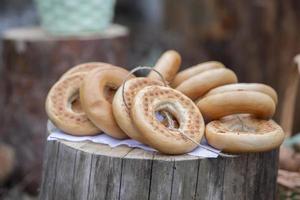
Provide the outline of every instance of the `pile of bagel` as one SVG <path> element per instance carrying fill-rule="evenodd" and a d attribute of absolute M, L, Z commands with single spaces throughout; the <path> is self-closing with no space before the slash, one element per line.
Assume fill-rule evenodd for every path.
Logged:
<path fill-rule="evenodd" d="M 131 138 L 150 146 L 165 154 L 183 154 L 191 151 L 197 147 L 201 140 L 205 137 L 210 145 L 225 152 L 236 153 L 256 152 L 267 151 L 279 147 L 284 138 L 284 133 L 280 126 L 271 119 L 275 112 L 277 103 L 277 94 L 270 86 L 256 83 L 239 83 L 236 74 L 219 62 L 212 61 L 199 64 L 186 69 L 178 73 L 181 63 L 181 56 L 175 50 L 169 50 L 162 54 L 153 68 L 146 77 L 137 77 L 124 68 L 101 62 L 89 63 L 78 65 L 65 72 L 49 91 L 46 101 L 46 111 L 50 120 L 60 129 L 66 133 L 77 136 L 95 135 L 105 133 L 117 139 Z"/>

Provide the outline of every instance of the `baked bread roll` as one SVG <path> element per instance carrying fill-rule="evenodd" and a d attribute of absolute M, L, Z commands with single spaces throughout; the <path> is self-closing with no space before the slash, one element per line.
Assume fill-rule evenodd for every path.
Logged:
<path fill-rule="evenodd" d="M 284 139 L 284 133 L 281 127 L 277 123 L 272 120 L 265 120 L 257 119 L 253 116 L 246 114 L 242 115 L 234 115 L 225 117 L 219 120 L 213 121 L 207 124 L 205 134 L 207 140 L 210 145 L 225 152 L 236 153 L 261 152 L 271 150 L 280 146 Z"/>
<path fill-rule="evenodd" d="M 252 114 L 259 118 L 265 118 L 263 119 L 271 118 L 275 112 L 276 106 L 273 100 L 270 96 L 260 92 L 252 91 L 233 91 L 229 92 L 226 92 L 209 95 L 201 99 L 196 103 L 201 112 L 206 120 L 208 121 L 212 120 L 219 119 L 225 116 L 234 114 L 245 113 Z"/>
<path fill-rule="evenodd" d="M 163 84 L 162 82 L 154 79 L 139 77 L 141 78 L 136 78 L 128 80 L 124 85 L 124 89 L 121 85 L 117 91 L 114 97 L 113 102 L 113 113 L 117 123 L 122 130 L 131 138 L 136 140 L 142 143 L 147 144 L 144 137 L 143 137 L 139 131 L 135 126 L 131 118 L 130 110 L 131 108 L 133 99 L 137 92 L 147 86 L 154 85 L 158 85 L 162 86 Z M 124 101 L 123 98 L 123 91 L 124 93 Z M 126 105 L 124 102 L 125 99 Z"/>
<path fill-rule="evenodd" d="M 80 98 L 82 106 L 86 113 L 88 117 L 93 123 L 97 127 L 103 131 L 107 134 L 113 137 L 120 139 L 127 138 L 127 136 L 118 126 L 114 118 L 112 108 L 112 100 L 115 93 L 119 86 L 121 85 L 128 74 L 128 71 L 119 67 L 112 67 L 105 69 L 97 68 L 89 72 L 86 76 L 80 88 Z M 132 74 L 130 78 L 134 77 Z"/>
<path fill-rule="evenodd" d="M 212 69 L 225 68 L 225 67 L 222 63 L 215 61 L 210 61 L 202 63 L 201 63 L 194 66 L 188 68 L 178 73 L 175 77 L 171 85 L 174 89 L 175 88 L 184 81 L 198 74 Z"/>
<path fill-rule="evenodd" d="M 101 131 L 96 127 L 93 124 L 88 118 L 86 114 L 81 110 L 80 102 L 77 102 L 77 106 L 74 110 L 72 104 L 75 99 L 78 99 L 79 93 L 79 88 L 86 74 L 87 73 L 76 73 L 62 79 L 52 86 L 48 94 L 46 101 L 46 112 L 49 118 L 53 123 L 56 126 L 63 131 L 68 134 L 79 136 L 94 135 L 99 134 Z"/>
<path fill-rule="evenodd" d="M 76 73 L 81 73 L 83 72 L 87 74 L 87 73 L 96 68 L 100 68 L 103 70 L 108 68 L 112 68 L 117 67 L 112 65 L 111 64 L 99 62 L 90 62 L 88 63 L 84 63 L 73 67 L 63 74 L 60 79 L 61 80 Z M 81 112 L 82 111 L 79 94 L 73 101 L 72 104 L 73 111 L 77 112 Z"/>
<path fill-rule="evenodd" d="M 73 67 L 68 70 L 62 75 L 60 79 L 62 79 L 66 77 L 75 73 L 82 72 L 88 72 L 96 68 L 101 67 L 112 67 L 113 65 L 107 63 L 99 62 L 87 62 L 89 63 L 85 63 L 77 65 Z"/>
<path fill-rule="evenodd" d="M 191 151 L 198 146 L 192 141 L 189 138 L 199 143 L 204 133 L 204 122 L 202 116 L 193 101 L 178 91 L 167 87 L 159 86 L 147 86 L 139 91 L 134 98 L 131 110 L 132 119 L 135 125 L 143 136 L 146 138 L 148 144 L 152 147 L 163 153 L 170 154 L 183 154 Z M 161 123 L 160 114 L 165 112 L 169 119 L 167 124 Z"/>
<path fill-rule="evenodd" d="M 278 100 L 277 92 L 271 87 L 267 85 L 259 83 L 237 83 L 233 84 L 229 84 L 218 87 L 213 89 L 208 92 L 205 96 L 209 96 L 211 95 L 218 94 L 226 92 L 235 91 L 255 91 L 263 93 L 269 96 L 273 99 L 274 103 L 277 104 Z"/>
<path fill-rule="evenodd" d="M 202 72 L 184 81 L 179 85 L 175 88 L 193 100 L 197 100 L 196 99 L 201 97 L 210 90 L 219 86 L 226 85 L 224 84 L 236 83 L 238 80 L 236 75 L 232 70 L 225 68 L 221 68 L 217 69 L 213 69 Z"/>
<path fill-rule="evenodd" d="M 173 50 L 169 50 L 162 54 L 162 55 L 158 60 L 154 67 L 155 70 L 159 72 L 168 83 L 171 83 L 179 69 L 181 64 L 181 57 L 179 53 Z M 161 81 L 161 79 L 159 76 L 155 71 L 152 71 L 148 74 L 148 78 L 156 79 Z"/>

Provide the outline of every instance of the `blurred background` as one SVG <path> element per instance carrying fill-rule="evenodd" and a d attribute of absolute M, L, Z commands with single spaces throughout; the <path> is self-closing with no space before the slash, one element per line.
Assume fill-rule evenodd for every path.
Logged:
<path fill-rule="evenodd" d="M 85 22 L 92 16 L 97 23 L 89 22 L 89 26 L 97 29 L 89 29 L 90 33 L 80 32 L 80 28 L 72 30 L 61 30 L 69 26 L 66 15 L 61 10 L 63 1 L 51 0 L 2 0 L 0 6 L 1 57 L 0 72 L 1 79 L 0 90 L 0 140 L 2 145 L 0 149 L 0 164 L 3 168 L 0 174 L 0 199 L 35 199 L 38 193 L 41 176 L 43 153 L 47 135 L 46 128 L 46 115 L 44 111 L 44 101 L 50 87 L 66 69 L 83 62 L 98 61 L 110 62 L 131 69 L 139 65 L 153 65 L 162 52 L 169 49 L 176 49 L 182 56 L 183 60 L 182 69 L 205 61 L 214 60 L 220 61 L 236 72 L 240 82 L 257 82 L 269 84 L 278 91 L 279 103 L 275 120 L 281 122 L 282 111 L 287 108 L 283 106 L 287 90 L 293 100 L 294 95 L 299 101 L 298 82 L 293 59 L 300 51 L 300 0 L 255 0 L 251 1 L 243 0 L 239 1 L 229 0 L 187 0 L 183 1 L 165 0 L 118 0 L 109 7 L 109 0 L 96 2 L 89 7 L 89 1 L 77 0 L 73 2 L 71 6 L 87 7 L 77 16 L 69 20 L 71 24 Z M 287 120 L 293 134 L 300 132 L 300 105 L 296 104 L 291 110 Z M 114 23 L 119 24 L 119 28 L 109 28 L 111 16 Z M 100 28 L 100 23 L 107 16 L 108 22 L 103 22 Z M 43 22 L 43 29 L 30 27 L 39 27 Z M 57 14 L 52 13 L 56 8 Z M 293 88 L 287 88 L 292 84 Z"/>

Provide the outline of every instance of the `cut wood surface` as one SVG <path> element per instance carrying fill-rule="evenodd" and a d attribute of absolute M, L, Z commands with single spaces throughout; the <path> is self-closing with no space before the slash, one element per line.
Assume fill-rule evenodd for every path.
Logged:
<path fill-rule="evenodd" d="M 3 104 L 0 109 L 2 112 L 0 116 L 0 139 L 5 142 L 13 146 L 16 150 L 17 161 L 14 173 L 16 182 L 22 181 L 22 185 L 24 185 L 34 192 L 40 184 L 42 168 L 42 159 L 44 147 L 46 139 L 45 131 L 47 118 L 44 107 L 46 96 L 50 88 L 67 69 L 75 65 L 85 62 L 107 62 L 125 67 L 127 63 L 128 33 L 127 28 L 119 25 L 113 25 L 101 34 L 87 36 L 69 37 L 56 37 L 49 35 L 38 28 L 19 28 L 9 30 L 3 33 L 3 71 L 0 81 L 4 89 L 0 92 L 4 99 Z"/>
<path fill-rule="evenodd" d="M 44 200 L 49 199 L 125 199 L 143 199 L 160 200 L 171 199 L 231 199 L 239 199 L 268 200 L 275 199 L 277 167 L 278 151 L 276 150 L 269 152 L 242 155 L 236 158 L 201 159 L 201 158 L 188 155 L 170 156 L 160 154 L 156 152 L 148 152 L 141 149 L 124 146 L 113 148 L 106 145 L 84 142 L 48 141 L 44 159 L 43 181 L 41 186 L 39 198 Z"/>

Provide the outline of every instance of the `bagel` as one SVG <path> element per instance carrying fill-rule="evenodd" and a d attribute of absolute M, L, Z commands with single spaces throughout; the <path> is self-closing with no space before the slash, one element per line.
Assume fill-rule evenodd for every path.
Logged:
<path fill-rule="evenodd" d="M 171 88 L 160 86 L 147 86 L 139 91 L 134 98 L 131 109 L 131 114 L 133 122 L 150 146 L 165 154 L 181 154 L 189 152 L 196 148 L 197 144 L 190 140 L 188 137 L 199 143 L 204 133 L 204 127 L 205 127 L 203 118 L 193 101 L 178 91 Z M 159 121 L 157 115 L 161 112 L 166 112 L 178 122 L 178 127 L 173 125 L 173 128 L 169 122 L 167 126 Z"/>
<path fill-rule="evenodd" d="M 66 77 L 75 73 L 82 72 L 88 72 L 96 68 L 101 67 L 112 67 L 113 65 L 107 63 L 99 62 L 87 62 L 89 63 L 85 63 L 77 65 L 73 67 L 68 70 L 62 75 L 60 79 L 62 79 Z"/>
<path fill-rule="evenodd" d="M 114 118 L 112 110 L 112 99 L 116 90 L 122 83 L 124 79 L 128 74 L 127 70 L 117 67 L 109 68 L 104 70 L 97 68 L 89 72 L 86 76 L 80 88 L 80 98 L 82 106 L 90 120 L 100 129 L 110 136 L 120 139 L 127 138 L 127 136 L 118 126 Z"/>
<path fill-rule="evenodd" d="M 171 85 L 174 89 L 175 88 L 184 81 L 198 74 L 208 70 L 221 68 L 225 68 L 225 67 L 221 62 L 213 61 L 209 61 L 207 62 L 201 63 L 194 66 L 188 68 L 178 73 L 175 77 Z"/>
<path fill-rule="evenodd" d="M 101 132 L 97 127 L 96 128 L 93 124 L 88 118 L 87 116 L 81 109 L 77 101 L 76 109 L 73 110 L 72 103 L 79 95 L 79 88 L 86 74 L 87 73 L 75 73 L 57 82 L 50 90 L 47 97 L 46 102 L 46 112 L 49 118 L 58 128 L 67 133 L 73 135 L 81 136 L 90 135 L 95 135 Z"/>
<path fill-rule="evenodd" d="M 76 73 L 83 73 L 88 74 L 86 73 L 96 68 L 100 68 L 101 66 L 101 70 L 110 69 L 115 68 L 120 69 L 120 68 L 113 65 L 107 63 L 97 62 L 88 62 L 90 63 L 86 63 L 78 65 L 72 68 L 65 73 L 64 73 L 60 79 L 61 80 Z M 79 94 L 73 101 L 72 105 L 73 111 L 78 112 L 83 112 L 81 106 Z M 123 70 L 127 72 L 127 70 L 123 69 L 121 70 Z M 112 95 L 110 95 L 110 98 L 112 98 Z"/>
<path fill-rule="evenodd" d="M 211 95 L 227 92 L 234 91 L 254 91 L 261 92 L 265 94 L 270 96 L 273 100 L 275 104 L 276 105 L 278 101 L 278 97 L 276 91 L 271 87 L 267 85 L 259 83 L 238 83 L 234 84 L 230 84 L 221 86 L 213 89 L 206 93 L 204 97 Z"/>
<path fill-rule="evenodd" d="M 184 81 L 178 86 L 177 85 L 176 90 L 180 91 L 193 100 L 194 100 L 202 96 L 210 90 L 216 87 L 223 85 L 232 83 L 236 83 L 238 80 L 236 75 L 232 70 L 225 68 L 220 68 L 218 69 L 214 69 L 205 71 L 194 76 Z"/>
<path fill-rule="evenodd" d="M 179 53 L 173 50 L 169 50 L 162 54 L 162 55 L 158 60 L 154 67 L 155 70 L 159 72 L 168 83 L 171 83 L 179 69 L 181 64 L 181 57 Z M 148 78 L 156 79 L 161 80 L 161 79 L 158 74 L 154 71 L 152 71 L 148 74 Z"/>
<path fill-rule="evenodd" d="M 131 79 L 127 81 L 126 82 L 124 86 L 124 96 L 127 106 L 124 103 L 122 94 L 123 90 L 122 86 L 118 89 L 114 97 L 112 105 L 113 105 L 113 113 L 117 123 L 119 126 L 129 137 L 138 141 L 145 144 L 147 143 L 143 137 L 134 125 L 131 118 L 130 111 L 133 99 L 137 92 L 146 86 L 153 85 L 163 85 L 161 81 L 155 80 L 154 79 L 139 77 L 141 78 L 137 78 Z"/>
<path fill-rule="evenodd" d="M 201 112 L 206 120 L 213 120 L 218 119 L 227 115 L 237 114 L 242 113 L 247 113 L 252 114 L 260 118 L 269 118 L 273 116 L 275 112 L 276 107 L 274 102 L 272 98 L 264 93 L 253 91 L 233 91 L 231 92 L 225 92 L 207 96 L 201 99 L 196 103 Z"/>
<path fill-rule="evenodd" d="M 236 153 L 261 152 L 271 150 L 280 146 L 284 139 L 284 133 L 281 127 L 277 123 L 272 120 L 265 120 L 257 119 L 253 116 L 246 114 L 242 115 L 234 115 L 225 117 L 219 120 L 213 121 L 207 124 L 205 133 L 208 143 L 214 147 L 220 149 L 225 152 Z"/>

